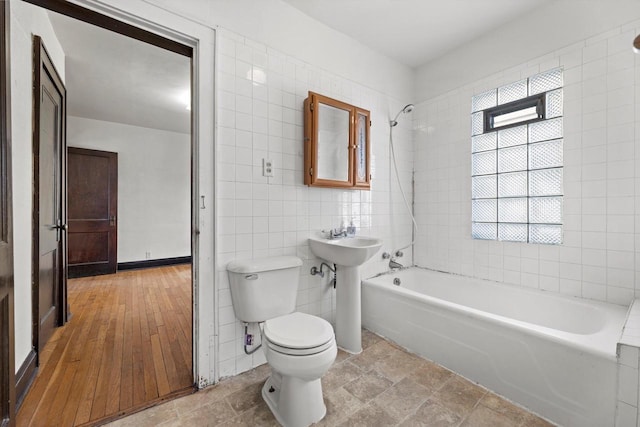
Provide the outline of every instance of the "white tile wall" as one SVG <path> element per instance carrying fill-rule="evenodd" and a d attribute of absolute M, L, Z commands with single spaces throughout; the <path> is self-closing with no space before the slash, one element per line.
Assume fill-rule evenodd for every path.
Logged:
<path fill-rule="evenodd" d="M 631 43 L 640 30 L 640 20 L 501 72 L 419 104 L 413 114 L 414 124 L 416 191 L 415 198 L 419 232 L 416 247 L 416 264 L 435 269 L 619 304 L 628 304 L 636 296 L 640 296 L 640 285 L 636 278 L 640 270 L 640 56 L 633 53 Z M 564 68 L 564 172 L 564 245 L 556 246 L 471 240 L 470 140 L 470 124 L 471 96 L 556 67 Z"/>
<path fill-rule="evenodd" d="M 617 407 L 615 425 L 617 427 L 637 427 L 640 419 L 640 414 L 638 397 L 640 393 L 640 374 L 639 369 L 640 347 L 640 300 L 636 299 L 632 304 L 629 310 L 623 332 L 619 340 L 617 352 L 618 356 L 618 363 L 617 380 L 618 384 L 617 399 Z"/>
<path fill-rule="evenodd" d="M 219 377 L 240 373 L 264 362 L 262 350 L 249 357 L 243 351 L 243 326 L 236 320 L 231 303 L 226 265 L 232 259 L 279 255 L 295 255 L 303 259 L 296 309 L 333 321 L 335 311 L 335 293 L 326 275 L 324 279 L 309 274 L 310 267 L 321 263 L 309 251 L 307 237 L 323 229 L 335 228 L 353 219 L 359 234 L 382 237 L 384 245 L 378 256 L 363 266 L 363 276 L 367 277 L 389 269 L 379 255 L 408 244 L 411 240 L 411 222 L 397 187 L 389 159 L 389 121 L 409 100 L 398 101 L 390 95 L 336 75 L 328 67 L 309 64 L 226 30 L 218 30 L 217 63 L 217 139 L 216 144 L 217 292 Z M 303 102 L 310 90 L 371 110 L 372 191 L 309 188 L 303 184 Z M 410 201 L 412 196 L 411 177 L 413 163 L 411 117 L 403 117 L 394 131 L 396 151 L 403 185 Z M 262 158 L 272 159 L 274 166 L 274 177 L 262 177 Z M 407 250 L 400 262 L 411 264 L 411 251 Z M 254 325 L 252 333 L 260 335 Z"/>

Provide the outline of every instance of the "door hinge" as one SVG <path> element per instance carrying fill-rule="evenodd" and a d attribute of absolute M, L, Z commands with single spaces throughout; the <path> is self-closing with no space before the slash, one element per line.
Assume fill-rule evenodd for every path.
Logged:
<path fill-rule="evenodd" d="M 309 171 L 309 175 L 312 176 L 313 176 L 313 168 L 310 168 Z"/>
<path fill-rule="evenodd" d="M 312 103 L 309 104 L 310 108 L 310 111 L 313 111 L 314 109 L 314 104 Z"/>

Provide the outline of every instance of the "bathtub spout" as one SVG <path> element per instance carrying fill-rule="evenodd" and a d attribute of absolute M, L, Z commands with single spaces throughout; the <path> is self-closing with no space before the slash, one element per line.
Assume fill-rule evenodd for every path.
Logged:
<path fill-rule="evenodd" d="M 397 262 L 392 258 L 389 262 L 389 268 L 393 270 L 394 269 L 404 268 L 403 267 L 403 265 Z"/>

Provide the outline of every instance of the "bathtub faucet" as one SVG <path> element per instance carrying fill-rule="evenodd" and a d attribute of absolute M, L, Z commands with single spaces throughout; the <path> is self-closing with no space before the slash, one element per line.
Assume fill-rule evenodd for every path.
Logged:
<path fill-rule="evenodd" d="M 394 258 L 391 258 L 389 262 L 389 267 L 390 269 L 394 269 L 403 268 L 403 265 L 397 262 L 396 262 Z"/>

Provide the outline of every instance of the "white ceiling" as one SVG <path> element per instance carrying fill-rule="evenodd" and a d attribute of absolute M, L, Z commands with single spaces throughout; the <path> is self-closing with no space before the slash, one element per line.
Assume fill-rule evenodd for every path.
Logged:
<path fill-rule="evenodd" d="M 500 26 L 525 14 L 533 9 L 548 3 L 551 0 L 283 0 L 287 3 L 320 22 L 353 38 L 383 54 L 413 68 L 420 66 Z"/>
<path fill-rule="evenodd" d="M 68 115 L 184 133 L 190 133 L 190 112 L 186 107 L 190 100 L 190 59 L 180 55 L 53 12 L 48 12 L 52 25 L 66 55 L 65 84 L 67 91 L 67 109 Z"/>

